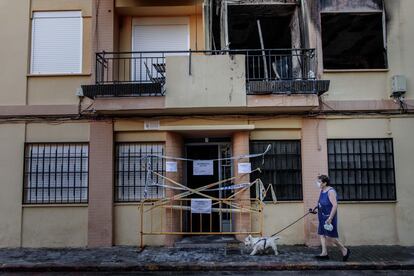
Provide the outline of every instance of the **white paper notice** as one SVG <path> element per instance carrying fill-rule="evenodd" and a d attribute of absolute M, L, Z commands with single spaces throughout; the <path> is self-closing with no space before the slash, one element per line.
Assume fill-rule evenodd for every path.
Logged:
<path fill-rule="evenodd" d="M 191 211 L 192 213 L 211 214 L 212 199 L 191 199 Z"/>
<path fill-rule="evenodd" d="M 213 160 L 197 160 L 193 161 L 193 175 L 214 175 L 214 171 Z"/>
<path fill-rule="evenodd" d="M 246 173 L 250 173 L 251 171 L 251 163 L 238 163 L 238 173 L 241 174 Z"/>
<path fill-rule="evenodd" d="M 166 172 L 177 172 L 177 162 L 166 162 Z"/>

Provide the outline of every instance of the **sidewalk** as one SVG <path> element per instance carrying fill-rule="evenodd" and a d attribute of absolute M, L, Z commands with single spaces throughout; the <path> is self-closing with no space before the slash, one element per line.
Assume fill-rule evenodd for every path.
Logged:
<path fill-rule="evenodd" d="M 251 256 L 246 251 L 241 254 L 240 250 L 227 251 L 223 248 L 201 248 L 197 249 L 177 248 L 147 247 L 142 252 L 137 247 L 117 247 L 97 249 L 0 249 L 0 272 L 21 272 L 25 271 L 36 272 L 54 271 L 77 272 L 99 271 L 114 272 L 149 271 L 248 271 L 281 270 L 373 270 L 384 269 L 391 270 L 395 269 L 414 270 L 414 247 L 386 246 L 366 246 L 350 247 L 352 254 L 349 261 L 345 263 L 341 261 L 341 256 L 337 250 L 331 249 L 330 253 L 331 261 L 317 261 L 312 257 L 320 252 L 318 248 L 310 248 L 303 246 L 279 246 L 280 256 L 269 255 Z"/>

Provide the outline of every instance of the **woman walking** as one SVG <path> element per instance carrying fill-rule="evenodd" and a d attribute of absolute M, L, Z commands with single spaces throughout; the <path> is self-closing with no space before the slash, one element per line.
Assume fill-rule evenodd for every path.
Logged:
<path fill-rule="evenodd" d="M 319 223 L 318 232 L 321 241 L 322 251 L 320 255 L 314 256 L 320 260 L 328 260 L 329 258 L 327 248 L 327 239 L 337 246 L 341 250 L 343 258 L 343 261 L 347 261 L 349 257 L 350 253 L 350 249 L 345 247 L 338 239 L 337 222 L 337 195 L 335 189 L 329 185 L 330 183 L 328 175 L 320 175 L 318 178 L 317 184 L 321 190 L 319 199 L 318 204 L 318 217 Z"/>

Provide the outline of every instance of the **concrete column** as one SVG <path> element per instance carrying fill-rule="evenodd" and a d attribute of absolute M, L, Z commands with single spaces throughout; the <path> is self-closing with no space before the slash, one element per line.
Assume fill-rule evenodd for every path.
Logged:
<path fill-rule="evenodd" d="M 233 152 L 233 156 L 238 156 L 242 155 L 249 154 L 249 132 L 245 131 L 246 132 L 238 132 L 234 133 L 232 138 Z M 233 213 L 235 226 L 235 230 L 238 232 L 244 232 L 251 231 L 251 226 L 250 215 L 247 213 L 240 214 L 236 213 Z M 235 196 L 238 203 L 243 206 L 250 207 L 250 191 L 249 189 Z M 234 160 L 234 176 L 239 176 L 238 171 L 238 163 L 249 162 L 248 158 L 244 159 Z M 235 182 L 236 184 L 249 182 L 250 180 L 249 173 L 244 176 L 236 179 Z M 243 240 L 245 235 L 236 235 L 236 239 Z"/>
<path fill-rule="evenodd" d="M 109 52 L 113 52 L 115 49 L 114 45 L 115 24 L 115 19 L 114 0 L 107 0 L 103 1 L 97 0 L 92 1 L 92 9 L 93 13 L 92 24 L 93 44 L 92 67 L 92 73 L 95 79 L 95 60 L 96 58 L 95 53 L 104 51 Z M 112 77 L 112 64 L 109 65 L 108 72 L 109 81 Z"/>
<path fill-rule="evenodd" d="M 183 157 L 183 140 L 180 134 L 169 132 L 166 134 L 165 155 L 173 157 Z M 174 232 L 181 231 L 180 226 L 180 210 L 172 210 L 167 208 L 165 211 L 166 212 L 164 226 L 164 231 L 170 232 Z M 177 172 L 166 172 L 166 177 L 175 181 L 179 183 L 183 183 L 183 165 L 184 165 L 182 161 L 177 161 Z M 172 246 L 176 240 L 181 237 L 177 235 L 166 235 L 165 240 L 165 246 Z M 171 197 L 179 191 L 166 188 L 166 197 Z M 168 183 L 166 180 L 166 184 L 174 186 L 174 184 Z M 180 202 L 179 201 L 174 204 L 179 206 Z"/>
<path fill-rule="evenodd" d="M 90 124 L 90 143 L 89 166 L 89 193 L 88 216 L 88 247 L 99 247 L 112 246 L 113 236 L 113 162 L 113 125 L 112 121 L 95 121 Z"/>
<path fill-rule="evenodd" d="M 301 146 L 302 150 L 302 167 L 303 193 L 304 211 L 307 212 L 309 208 L 313 208 L 316 204 L 318 200 L 320 191 L 314 184 L 318 175 L 321 174 L 327 174 L 328 170 L 327 155 L 327 144 L 326 121 L 322 119 L 304 119 L 302 127 L 302 142 Z M 317 233 L 317 229 L 318 225 L 317 216 L 313 215 L 310 215 L 305 218 L 305 241 L 306 245 L 311 246 L 319 245 L 319 237 Z"/>

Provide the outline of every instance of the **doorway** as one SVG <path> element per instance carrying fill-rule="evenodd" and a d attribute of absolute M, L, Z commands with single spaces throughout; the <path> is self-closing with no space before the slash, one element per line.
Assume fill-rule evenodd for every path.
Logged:
<path fill-rule="evenodd" d="M 194 173 L 194 162 L 188 162 L 185 169 L 186 184 L 189 188 L 196 189 L 206 185 L 232 177 L 232 160 L 221 159 L 231 157 L 231 144 L 226 142 L 222 142 L 220 143 L 187 143 L 185 148 L 186 150 L 186 158 L 196 160 L 213 160 L 211 170 L 203 175 L 198 175 Z M 231 224 L 227 213 L 217 212 L 213 212 L 210 214 L 194 214 L 189 212 L 187 216 L 183 218 L 183 225 L 185 226 L 186 232 L 228 232 L 232 229 L 228 228 Z M 217 189 L 218 190 L 202 192 L 207 195 L 221 199 L 229 196 L 232 191 L 225 191 Z M 218 202 L 213 200 L 213 208 L 218 208 L 222 205 Z M 205 198 L 204 196 L 193 194 L 188 198 Z M 229 183 L 223 183 L 213 187 L 214 188 L 221 188 L 222 186 L 229 185 Z"/>

